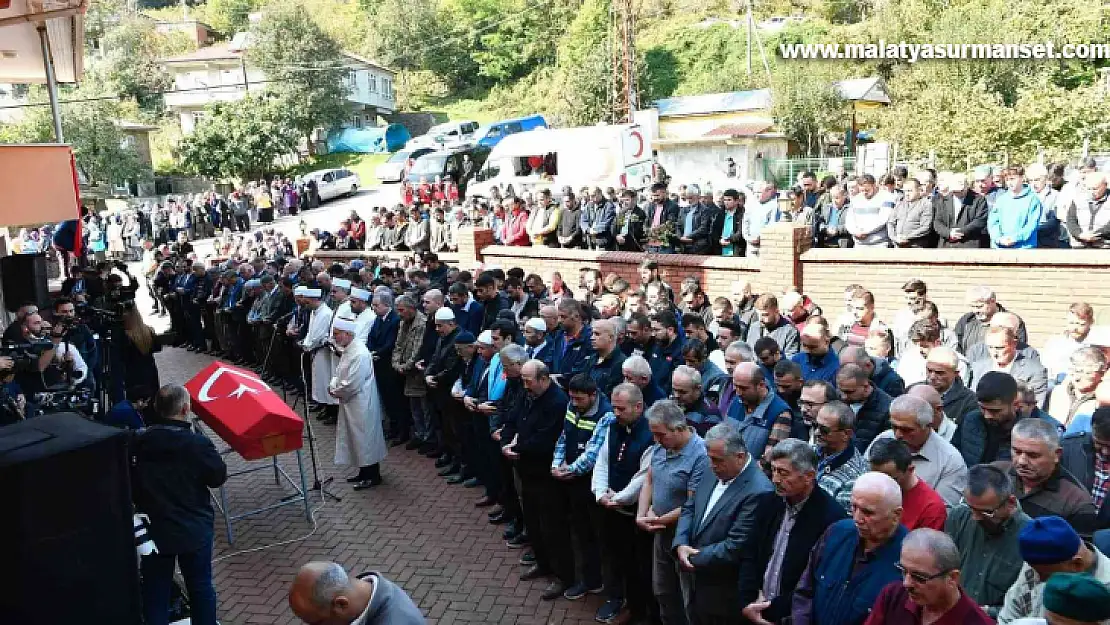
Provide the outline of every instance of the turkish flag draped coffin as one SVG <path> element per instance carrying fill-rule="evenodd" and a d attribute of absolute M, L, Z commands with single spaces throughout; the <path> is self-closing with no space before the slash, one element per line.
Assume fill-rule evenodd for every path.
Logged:
<path fill-rule="evenodd" d="M 302 448 L 303 419 L 297 414 L 262 380 L 252 371 L 216 361 L 186 383 L 185 387 L 191 395 L 193 412 L 246 460 L 256 460 Z"/>

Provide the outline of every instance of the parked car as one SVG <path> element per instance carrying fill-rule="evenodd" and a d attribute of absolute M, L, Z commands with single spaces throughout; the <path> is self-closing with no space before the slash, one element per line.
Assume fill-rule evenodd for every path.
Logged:
<path fill-rule="evenodd" d="M 413 138 L 406 144 L 406 148 L 411 149 L 419 147 L 429 147 L 436 148 L 453 147 L 472 139 L 479 126 L 478 122 L 471 120 L 463 120 L 444 123 L 432 127 L 423 135 Z"/>
<path fill-rule="evenodd" d="M 406 168 L 412 164 L 415 160 L 424 155 L 435 151 L 434 148 L 427 147 L 412 149 L 403 149 L 396 152 L 385 162 L 381 164 L 376 168 L 375 173 L 376 177 L 382 182 L 398 183 L 402 181 Z"/>
<path fill-rule="evenodd" d="M 361 185 L 359 176 L 346 168 L 313 171 L 305 175 L 305 181 L 311 178 L 315 180 L 321 201 L 326 201 L 338 197 L 352 195 L 357 192 Z"/>
<path fill-rule="evenodd" d="M 475 135 L 478 144 L 491 148 L 497 145 L 504 137 L 521 132 L 548 127 L 546 120 L 543 116 L 538 114 L 495 122 L 485 127 L 480 127 Z"/>
<path fill-rule="evenodd" d="M 483 146 L 477 145 L 436 151 L 419 157 L 410 169 L 406 179 L 415 186 L 422 179 L 433 183 L 438 176 L 442 181 L 447 175 L 451 175 L 453 180 L 459 183 L 463 168 L 463 155 L 468 156 L 473 163 L 473 170 L 475 174 L 479 171 L 490 153 L 490 149 Z"/>

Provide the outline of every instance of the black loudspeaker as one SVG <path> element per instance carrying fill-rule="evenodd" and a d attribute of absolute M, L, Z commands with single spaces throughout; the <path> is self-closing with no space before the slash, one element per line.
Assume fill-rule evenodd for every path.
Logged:
<path fill-rule="evenodd" d="M 43 310 L 50 309 L 50 299 L 48 286 L 46 254 L 16 254 L 0 258 L 0 280 L 2 280 L 4 301 L 8 311 L 14 312 L 25 303 L 32 302 Z"/>
<path fill-rule="evenodd" d="M 0 623 L 26 625 L 58 625 L 78 623 L 137 625 L 142 624 L 140 586 L 130 497 L 128 432 L 95 423 L 75 413 L 61 413 L 32 418 L 0 429 L 0 491 L 7 502 L 0 516 L 0 558 L 8 581 L 0 585 Z"/>

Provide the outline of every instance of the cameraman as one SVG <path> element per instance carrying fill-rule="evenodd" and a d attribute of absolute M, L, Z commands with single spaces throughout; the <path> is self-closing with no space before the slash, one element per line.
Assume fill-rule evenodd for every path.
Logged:
<path fill-rule="evenodd" d="M 65 297 L 61 297 L 54 301 L 53 308 L 54 312 L 53 319 L 54 327 L 62 327 L 64 341 L 76 348 L 85 363 L 95 379 L 100 363 L 100 350 L 98 342 L 92 331 L 76 317 L 76 306 L 73 300 Z"/>
<path fill-rule="evenodd" d="M 68 329 L 65 325 L 53 325 L 48 328 L 48 336 L 53 345 L 54 356 L 51 364 L 42 374 L 45 385 L 49 388 L 57 388 L 63 386 L 68 389 L 84 385 L 88 379 L 88 366 L 77 348 L 71 343 L 64 340 Z"/>
<path fill-rule="evenodd" d="M 175 563 L 180 567 L 192 613 L 192 623 L 199 625 L 215 625 L 217 600 L 212 580 L 213 525 L 214 515 L 209 489 L 221 486 L 227 479 L 226 464 L 210 440 L 193 429 L 188 417 L 191 408 L 189 394 L 181 385 L 168 385 L 158 390 L 155 398 L 152 424 L 136 436 L 134 444 L 132 483 L 135 508 L 150 517 L 150 536 L 158 551 L 142 557 L 142 594 L 145 624 L 150 625 L 168 624 Z"/>
<path fill-rule="evenodd" d="M 53 363 L 55 355 L 52 343 L 46 335 L 50 327 L 37 312 L 27 315 L 22 324 L 22 337 L 17 343 L 17 348 L 26 351 L 30 356 L 23 361 L 15 363 L 15 381 L 24 392 L 34 394 L 47 390 L 43 374 Z"/>

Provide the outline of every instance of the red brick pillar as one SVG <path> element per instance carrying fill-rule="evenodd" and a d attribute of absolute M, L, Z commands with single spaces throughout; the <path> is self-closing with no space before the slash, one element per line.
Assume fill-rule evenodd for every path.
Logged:
<path fill-rule="evenodd" d="M 810 249 L 812 238 L 810 227 L 799 223 L 786 222 L 770 224 L 761 230 L 759 263 L 760 269 L 758 288 L 763 292 L 772 292 L 780 294 L 793 287 L 804 293 L 802 265 L 800 258 L 801 254 Z"/>
<path fill-rule="evenodd" d="M 458 256 L 460 269 L 469 270 L 483 260 L 482 251 L 485 247 L 494 245 L 495 241 L 493 231 L 487 228 L 461 228 L 458 233 Z"/>

